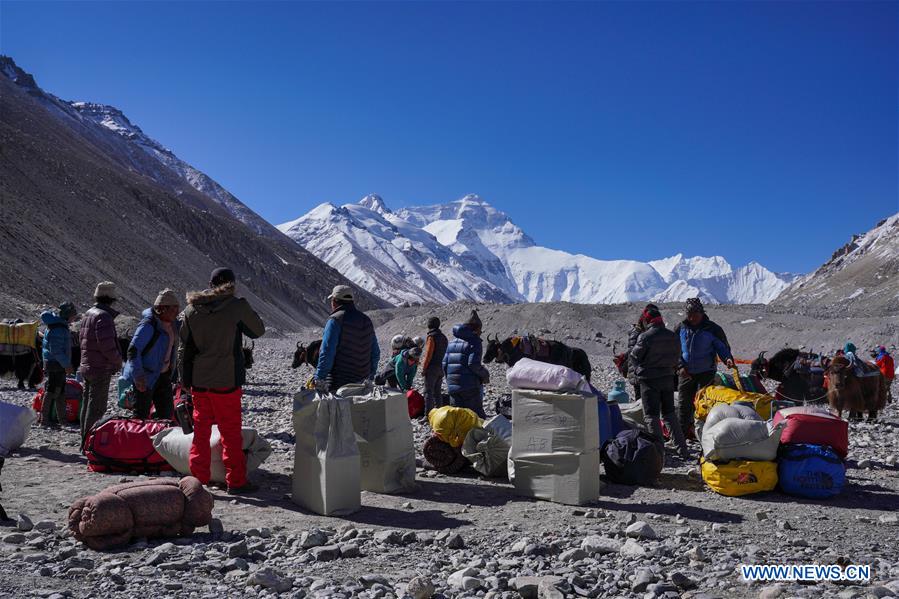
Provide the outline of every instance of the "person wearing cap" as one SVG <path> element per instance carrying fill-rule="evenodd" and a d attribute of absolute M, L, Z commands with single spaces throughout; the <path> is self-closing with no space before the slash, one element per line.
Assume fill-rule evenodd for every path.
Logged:
<path fill-rule="evenodd" d="M 155 418 L 169 420 L 173 415 L 172 375 L 175 371 L 179 325 L 177 321 L 180 304 L 178 297 L 172 289 L 165 289 L 159 293 L 152 307 L 143 311 L 141 320 L 136 329 L 128 349 L 128 359 L 125 365 L 122 378 L 134 385 L 134 410 L 136 418 L 145 419 L 149 417 L 151 404 L 155 407 Z"/>
<path fill-rule="evenodd" d="M 331 313 L 325 325 L 320 353 L 313 383 L 320 392 L 335 391 L 346 384 L 356 384 L 375 378 L 380 358 L 380 350 L 374 328 L 370 318 L 356 307 L 352 288 L 345 285 L 336 285 L 326 300 L 330 302 Z"/>
<path fill-rule="evenodd" d="M 442 392 L 444 375 L 442 363 L 448 346 L 448 340 L 440 328 L 441 323 L 439 318 L 433 316 L 428 319 L 427 324 L 428 329 L 421 368 L 424 376 L 424 392 L 425 402 L 424 419 L 431 410 L 442 407 Z"/>
<path fill-rule="evenodd" d="M 637 338 L 629 354 L 629 373 L 633 373 L 640 385 L 640 396 L 644 414 L 644 422 L 649 433 L 655 437 L 659 443 L 664 443 L 661 424 L 663 418 L 682 459 L 690 458 L 687 443 L 676 414 L 674 402 L 675 378 L 680 358 L 680 344 L 678 335 L 666 328 L 661 313 L 655 305 L 649 304 L 643 311 L 638 322 L 644 330 Z"/>
<path fill-rule="evenodd" d="M 489 373 L 482 363 L 483 347 L 481 336 L 483 325 L 475 309 L 471 313 L 466 322 L 454 326 L 452 331 L 454 338 L 449 344 L 442 363 L 452 406 L 472 409 L 480 418 L 487 418 L 483 406 L 483 386 L 489 382 Z"/>
<path fill-rule="evenodd" d="M 48 310 L 41 314 L 41 320 L 46 327 L 42 348 L 42 357 L 47 378 L 41 412 L 41 426 L 52 427 L 51 412 L 55 411 L 58 424 L 63 424 L 65 412 L 65 392 L 66 376 L 73 373 L 71 333 L 68 326 L 76 319 L 77 312 L 73 303 L 66 302 L 61 304 L 56 312 Z"/>
<path fill-rule="evenodd" d="M 398 388 L 403 391 L 408 391 L 414 388 L 414 380 L 418 370 L 418 366 L 422 355 L 421 349 L 417 347 L 413 347 L 402 351 L 399 355 L 395 356 L 392 360 L 394 367 L 394 372 Z"/>
<path fill-rule="evenodd" d="M 241 406 L 242 390 L 246 377 L 242 336 L 257 339 L 265 333 L 264 323 L 245 298 L 236 297 L 236 280 L 233 270 L 226 268 L 217 268 L 211 273 L 209 289 L 188 294 L 179 332 L 180 344 L 176 355 L 182 385 L 191 390 L 193 405 L 194 435 L 189 457 L 190 472 L 204 484 L 209 484 L 211 475 L 211 452 L 210 441 L 212 424 L 217 424 L 222 440 L 222 459 L 226 472 L 225 478 L 228 494 L 252 493 L 259 487 L 247 479 L 246 457 L 243 451 Z"/>
<path fill-rule="evenodd" d="M 119 313 L 111 307 L 118 299 L 117 286 L 108 280 L 98 284 L 94 293 L 95 305 L 85 313 L 80 326 L 80 336 L 81 358 L 80 371 L 84 381 L 83 399 L 80 411 L 80 421 L 82 441 L 91 429 L 106 413 L 108 406 L 108 397 L 111 378 L 122 366 L 123 357 L 118 343 L 115 320 Z"/>
<path fill-rule="evenodd" d="M 726 336 L 722 328 L 708 318 L 699 297 L 688 299 L 685 306 L 685 318 L 674 331 L 680 339 L 681 351 L 678 386 L 678 411 L 681 428 L 687 437 L 695 439 L 693 420 L 694 416 L 694 399 L 698 390 L 712 383 L 717 368 L 716 357 L 722 360 L 730 368 L 734 367 L 733 356 Z"/>

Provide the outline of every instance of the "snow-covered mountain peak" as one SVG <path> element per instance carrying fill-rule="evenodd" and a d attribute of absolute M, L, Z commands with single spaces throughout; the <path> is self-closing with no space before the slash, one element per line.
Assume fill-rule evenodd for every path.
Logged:
<path fill-rule="evenodd" d="M 789 276 L 776 275 L 755 262 L 736 270 L 721 256 L 687 258 L 681 254 L 648 263 L 628 260 L 599 260 L 539 246 L 504 213 L 472 193 L 454 202 L 389 211 L 381 197 L 368 196 L 358 203 L 343 206 L 321 205 L 300 219 L 278 226 L 282 231 L 360 285 L 395 302 L 422 300 L 431 301 L 471 298 L 471 289 L 478 289 L 476 296 L 504 297 L 506 301 L 570 301 L 580 303 L 610 303 L 647 300 L 678 301 L 698 296 L 711 303 L 768 303 L 793 279 Z M 420 261 L 431 255 L 431 269 L 441 280 L 442 288 L 407 263 L 406 258 Z M 466 284 L 481 283 L 458 293 L 461 279 L 448 273 L 463 273 Z M 409 289 L 409 284 L 417 280 L 419 289 Z"/>
<path fill-rule="evenodd" d="M 377 194 L 368 194 L 359 201 L 359 205 L 360 205 L 380 214 L 390 214 L 391 210 L 387 206 L 381 196 Z"/>

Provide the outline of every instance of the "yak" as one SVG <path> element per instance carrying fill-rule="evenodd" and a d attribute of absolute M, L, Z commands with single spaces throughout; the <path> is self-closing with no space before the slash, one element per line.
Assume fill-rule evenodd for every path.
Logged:
<path fill-rule="evenodd" d="M 772 379 L 779 383 L 777 391 L 781 398 L 801 403 L 811 403 L 823 401 L 826 396 L 824 385 L 824 375 L 826 359 L 814 354 L 806 353 L 794 348 L 786 348 L 777 352 L 769 359 L 765 357 L 766 352 L 761 352 L 758 357 L 752 362 L 750 376 Z"/>
<path fill-rule="evenodd" d="M 305 364 L 307 364 L 314 368 L 317 367 L 322 340 L 320 339 L 310 343 L 308 346 L 303 345 L 302 342 L 298 342 L 293 357 L 291 368 L 295 369 Z"/>
<path fill-rule="evenodd" d="M 592 369 L 588 356 L 584 350 L 570 347 L 558 341 L 538 339 L 532 341 L 522 337 L 510 337 L 502 341 L 496 335 L 493 339 L 488 337 L 488 343 L 482 360 L 486 363 L 494 361 L 512 366 L 524 357 L 544 362 L 568 367 L 583 375 L 589 382 L 591 378 Z M 531 350 L 527 351 L 527 345 L 531 345 Z"/>
<path fill-rule="evenodd" d="M 41 355 L 42 351 L 42 336 L 38 333 L 35 340 L 35 348 L 26 347 L 27 351 L 13 354 L 7 353 L 0 353 L 0 377 L 12 372 L 17 381 L 17 388 L 24 391 L 27 382 L 28 389 L 33 390 L 42 383 L 44 375 Z"/>
<path fill-rule="evenodd" d="M 887 398 L 887 382 L 877 366 L 859 360 L 854 365 L 845 356 L 836 356 L 827 369 L 828 386 L 827 395 L 829 406 L 841 417 L 843 410 L 849 410 L 851 417 L 860 419 L 863 412 L 867 411 L 869 421 L 877 418 L 877 412 L 885 407 Z"/>

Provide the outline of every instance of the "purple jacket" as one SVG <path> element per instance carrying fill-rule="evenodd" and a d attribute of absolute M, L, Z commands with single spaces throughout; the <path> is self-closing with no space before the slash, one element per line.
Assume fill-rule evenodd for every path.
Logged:
<path fill-rule="evenodd" d="M 109 376 L 118 371 L 122 366 L 122 357 L 119 348 L 114 320 L 118 313 L 109 306 L 102 304 L 97 304 L 86 312 L 81 322 L 80 329 L 81 361 L 80 368 L 82 375 L 89 377 L 94 376 Z"/>

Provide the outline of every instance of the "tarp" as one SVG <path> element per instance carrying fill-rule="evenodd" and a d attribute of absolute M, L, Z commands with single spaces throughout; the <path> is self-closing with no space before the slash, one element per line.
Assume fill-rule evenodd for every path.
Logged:
<path fill-rule="evenodd" d="M 428 415 L 429 424 L 435 435 L 445 442 L 456 448 L 461 447 L 469 431 L 476 426 L 480 426 L 481 422 L 476 413 L 470 409 L 451 406 L 444 406 L 439 408 L 431 410 Z"/>
<path fill-rule="evenodd" d="M 157 452 L 177 471 L 186 475 L 190 475 L 189 460 L 190 449 L 193 442 L 193 433 L 185 435 L 180 427 L 164 429 L 153 437 L 153 445 Z M 272 450 L 268 441 L 259 435 L 255 429 L 247 427 L 242 427 L 242 448 L 245 455 L 247 472 L 254 472 L 271 455 Z M 211 481 L 224 483 L 226 471 L 222 459 L 222 448 L 221 437 L 218 427 L 213 424 L 210 438 L 211 456 Z"/>
<path fill-rule="evenodd" d="M 713 406 L 720 403 L 731 404 L 738 402 L 746 402 L 754 407 L 763 420 L 768 420 L 771 415 L 771 403 L 773 399 L 772 395 L 744 392 L 721 386 L 712 385 L 701 389 L 697 394 L 694 402 L 695 410 L 695 419 L 704 420 Z"/>
<path fill-rule="evenodd" d="M 296 440 L 292 486 L 292 500 L 300 506 L 322 515 L 344 515 L 358 510 L 361 506 L 361 462 L 352 420 L 352 400 L 331 395 L 321 395 L 314 391 L 303 389 L 294 394 L 293 421 Z"/>
<path fill-rule="evenodd" d="M 9 345 L 25 346 L 32 348 L 36 348 L 36 337 L 40 322 L 36 321 L 29 323 L 20 323 L 14 324 L 0 323 L 0 344 Z"/>
<path fill-rule="evenodd" d="M 519 494 L 566 504 L 581 505 L 599 500 L 599 431 L 597 399 L 593 393 L 560 393 L 545 391 L 514 389 L 513 394 L 513 431 L 510 458 L 513 463 L 515 489 Z"/>

